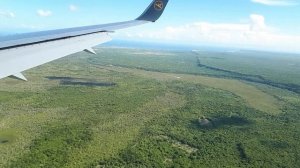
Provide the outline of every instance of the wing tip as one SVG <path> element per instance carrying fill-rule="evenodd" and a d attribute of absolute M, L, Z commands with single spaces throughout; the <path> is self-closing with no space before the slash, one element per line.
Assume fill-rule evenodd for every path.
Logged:
<path fill-rule="evenodd" d="M 143 14 L 136 19 L 137 20 L 149 21 L 154 22 L 158 20 L 163 13 L 167 5 L 169 0 L 153 0 L 152 2 L 144 12 Z"/>

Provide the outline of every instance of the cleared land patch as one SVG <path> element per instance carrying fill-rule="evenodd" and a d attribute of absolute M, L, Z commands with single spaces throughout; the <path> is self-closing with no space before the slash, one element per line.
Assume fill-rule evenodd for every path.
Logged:
<path fill-rule="evenodd" d="M 256 88 L 256 87 L 246 84 L 240 81 L 227 79 L 218 78 L 195 75 L 179 74 L 165 73 L 146 71 L 136 69 L 132 69 L 120 67 L 104 67 L 107 69 L 116 71 L 121 72 L 128 72 L 137 75 L 141 76 L 155 79 L 160 80 L 174 80 L 185 81 L 197 84 L 201 84 L 207 86 L 228 91 L 233 93 L 239 96 L 245 100 L 251 107 L 262 111 L 267 113 L 275 115 L 281 113 L 280 106 L 280 101 Z M 100 68 L 104 68 L 103 66 Z"/>

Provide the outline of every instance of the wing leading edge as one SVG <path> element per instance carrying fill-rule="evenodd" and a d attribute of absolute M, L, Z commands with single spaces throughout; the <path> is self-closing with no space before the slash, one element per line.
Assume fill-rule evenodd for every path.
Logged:
<path fill-rule="evenodd" d="M 94 54 L 94 52 L 91 47 L 104 43 L 111 40 L 109 33 L 113 32 L 116 30 L 127 28 L 157 21 L 162 14 L 169 0 L 153 0 L 149 6 L 140 17 L 134 20 L 114 23 L 81 27 L 72 28 L 55 30 L 38 32 L 15 35 L 12 36 L 0 37 L 0 79 L 10 76 L 24 80 L 27 79 L 20 73 L 24 71 L 74 53 L 82 51 L 87 51 Z"/>

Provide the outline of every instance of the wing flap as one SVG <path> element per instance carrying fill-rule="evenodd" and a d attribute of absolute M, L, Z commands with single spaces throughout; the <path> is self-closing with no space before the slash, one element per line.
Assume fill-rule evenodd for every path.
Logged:
<path fill-rule="evenodd" d="M 17 73 L 13 75 L 11 75 L 11 77 L 25 81 L 27 81 L 26 77 L 21 73 Z"/>
<path fill-rule="evenodd" d="M 89 48 L 84 50 L 85 51 L 92 54 L 96 55 L 97 54 L 94 50 L 93 48 Z"/>

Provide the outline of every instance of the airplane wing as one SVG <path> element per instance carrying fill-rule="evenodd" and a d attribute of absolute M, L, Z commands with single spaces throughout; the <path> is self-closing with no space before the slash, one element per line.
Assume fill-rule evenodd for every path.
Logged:
<path fill-rule="evenodd" d="M 162 14 L 169 0 L 153 0 L 147 9 L 137 19 L 129 21 L 115 23 L 98 25 L 89 26 L 72 28 L 55 30 L 29 33 L 0 37 L 0 79 L 10 76 L 18 78 L 18 79 L 27 80 L 22 74 L 22 72 L 32 68 L 80 51 L 86 51 L 91 53 L 95 53 L 92 48 L 92 47 L 106 42 L 111 40 L 109 33 L 113 32 L 116 30 L 144 24 L 157 21 Z"/>

